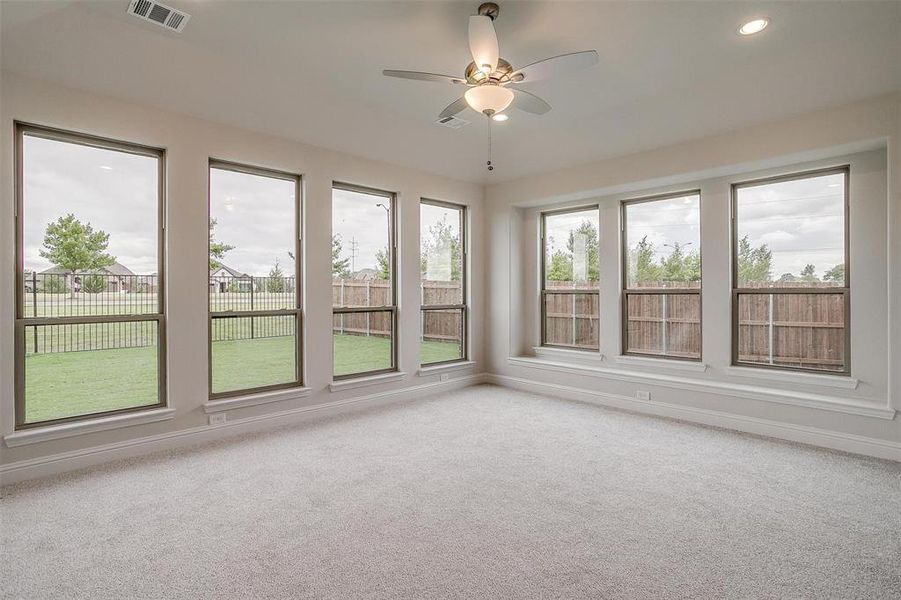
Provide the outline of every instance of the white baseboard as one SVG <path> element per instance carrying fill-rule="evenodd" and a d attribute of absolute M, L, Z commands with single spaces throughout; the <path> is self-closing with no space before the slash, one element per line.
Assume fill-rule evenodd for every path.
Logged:
<path fill-rule="evenodd" d="M 275 424 L 289 424 L 420 398 L 437 393 L 484 383 L 490 383 L 515 389 L 708 425 L 901 462 L 901 443 L 717 411 L 655 401 L 639 400 L 631 397 L 514 377 L 491 374 L 474 374 L 415 386 L 229 421 L 222 425 L 202 426 L 25 460 L 0 466 L 0 485 L 51 475 L 117 460 L 225 438 L 244 433 L 269 429 Z"/>
<path fill-rule="evenodd" d="M 230 421 L 220 425 L 207 425 L 107 444 L 0 465 L 0 486 L 35 478 L 43 477 L 112 461 L 229 437 L 249 432 L 265 430 L 274 426 L 273 421 L 280 425 L 300 422 L 419 398 L 433 394 L 487 382 L 484 373 L 453 378 L 444 382 L 439 381 L 347 399 L 291 409 Z"/>
<path fill-rule="evenodd" d="M 901 442 L 897 442 L 826 430 L 753 417 L 650 400 L 640 400 L 632 397 L 502 375 L 488 374 L 485 379 L 490 383 L 529 392 L 549 395 L 584 402 L 687 421 L 843 451 L 901 462 Z"/>

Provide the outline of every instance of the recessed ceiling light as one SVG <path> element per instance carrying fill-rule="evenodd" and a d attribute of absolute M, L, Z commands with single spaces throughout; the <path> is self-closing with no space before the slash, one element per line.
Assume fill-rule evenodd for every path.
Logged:
<path fill-rule="evenodd" d="M 494 114 L 491 118 L 493 119 L 491 120 L 502 122 L 508 120 L 509 116 L 503 113 L 497 113 L 499 114 Z"/>
<path fill-rule="evenodd" d="M 107 165 L 101 165 L 100 168 L 104 170 L 112 170 L 112 167 Z"/>
<path fill-rule="evenodd" d="M 764 18 L 758 18 L 744 23 L 738 30 L 741 35 L 752 35 L 763 31 L 768 25 L 768 19 Z"/>

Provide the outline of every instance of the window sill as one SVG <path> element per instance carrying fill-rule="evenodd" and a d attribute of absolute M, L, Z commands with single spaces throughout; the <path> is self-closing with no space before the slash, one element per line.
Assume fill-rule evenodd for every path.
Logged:
<path fill-rule="evenodd" d="M 4 436 L 4 441 L 8 447 L 16 447 L 103 431 L 173 419 L 176 411 L 172 408 L 158 408 L 145 411 L 107 416 L 67 423 L 18 431 Z"/>
<path fill-rule="evenodd" d="M 811 392 L 789 391 L 769 386 L 738 383 L 672 374 L 657 373 L 549 360 L 525 356 L 513 356 L 508 358 L 508 364 L 529 369 L 603 378 L 634 383 L 648 383 L 670 388 L 731 396 L 773 403 L 888 420 L 894 419 L 895 413 L 886 400 L 881 404 L 875 400 L 857 400 Z"/>
<path fill-rule="evenodd" d="M 626 366 L 649 367 L 672 370 L 687 372 L 693 372 L 702 373 L 707 371 L 708 365 L 703 362 L 675 360 L 661 357 L 657 358 L 629 355 L 620 355 L 615 357 L 615 362 Z"/>
<path fill-rule="evenodd" d="M 544 346 L 534 346 L 532 349 L 535 355 L 541 357 L 575 360 L 588 361 L 595 363 L 604 361 L 604 355 L 597 351 L 593 350 L 580 350 L 560 348 Z"/>
<path fill-rule="evenodd" d="M 210 414 L 230 410 L 275 402 L 297 399 L 309 396 L 312 392 L 311 388 L 305 387 L 298 387 L 289 389 L 258 393 L 219 399 L 209 401 L 203 404 L 203 409 L 205 413 Z"/>
<path fill-rule="evenodd" d="M 724 367 L 724 372 L 729 375 L 743 378 L 766 379 L 774 381 L 840 389 L 855 390 L 859 385 L 859 380 L 845 375 L 835 375 L 779 371 L 772 369 L 734 366 Z"/>
<path fill-rule="evenodd" d="M 460 361 L 452 363 L 422 366 L 417 372 L 418 376 L 422 377 L 471 368 L 475 366 L 475 361 Z"/>
<path fill-rule="evenodd" d="M 405 376 L 405 373 L 401 371 L 370 376 L 366 376 L 345 380 L 333 381 L 329 386 L 330 392 L 335 392 L 391 382 L 402 380 Z"/>

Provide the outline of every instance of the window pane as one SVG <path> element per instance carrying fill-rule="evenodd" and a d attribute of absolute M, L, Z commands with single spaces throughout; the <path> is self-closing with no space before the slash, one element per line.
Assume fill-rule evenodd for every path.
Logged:
<path fill-rule="evenodd" d="M 628 288 L 699 288 L 701 280 L 700 237 L 700 197 L 697 193 L 684 196 L 651 201 L 625 204 L 626 242 L 628 254 L 626 279 Z"/>
<path fill-rule="evenodd" d="M 736 188 L 736 208 L 738 287 L 845 287 L 845 173 L 835 173 L 792 180 Z"/>
<path fill-rule="evenodd" d="M 215 318 L 211 320 L 211 337 L 212 393 L 219 393 L 295 382 L 298 378 L 296 364 L 296 319 L 293 315 L 278 316 Z"/>
<path fill-rule="evenodd" d="M 211 311 L 264 310 L 292 309 L 297 307 L 295 278 L 296 216 L 296 181 L 213 167 L 210 171 L 210 264 L 209 284 Z"/>
<path fill-rule="evenodd" d="M 442 309 L 440 310 L 422 310 L 422 316 L 420 353 L 421 351 L 421 364 L 438 363 L 464 359 L 464 349 L 463 324 L 464 326 L 463 309 Z"/>
<path fill-rule="evenodd" d="M 159 399 L 158 325 L 156 321 L 28 326 L 24 327 L 25 343 L 25 422 L 30 423 L 129 408 L 156 405 Z"/>
<path fill-rule="evenodd" d="M 544 295 L 545 309 L 545 344 L 550 345 L 589 349 L 597 349 L 599 345 L 598 331 L 599 327 L 599 294 L 556 294 L 550 293 Z"/>
<path fill-rule="evenodd" d="M 23 240 L 25 317 L 152 313 L 160 311 L 157 293 L 159 218 L 158 158 L 39 137 L 26 133 L 23 137 Z"/>
<path fill-rule="evenodd" d="M 597 289 L 599 278 L 599 216 L 597 208 L 593 208 L 575 212 L 545 215 L 544 220 L 545 250 L 544 248 L 545 289 Z"/>
<path fill-rule="evenodd" d="M 739 294 L 738 299 L 738 360 L 742 362 L 828 371 L 842 371 L 845 367 L 845 303 L 843 294 L 810 294 L 806 293 L 786 294 Z"/>
<path fill-rule="evenodd" d="M 422 305 L 436 305 L 463 304 L 463 260 L 462 209 L 434 205 L 426 203 L 420 203 L 421 279 Z"/>
<path fill-rule="evenodd" d="M 342 376 L 390 369 L 394 367 L 393 354 L 393 332 L 392 313 L 387 310 L 361 313 L 341 313 L 333 315 L 333 332 L 334 376 Z"/>
<path fill-rule="evenodd" d="M 332 265 L 334 306 L 393 306 L 391 283 L 392 276 L 391 199 L 383 195 L 334 188 L 333 194 Z"/>
<path fill-rule="evenodd" d="M 627 294 L 627 352 L 696 359 L 701 357 L 700 295 L 696 294 Z"/>

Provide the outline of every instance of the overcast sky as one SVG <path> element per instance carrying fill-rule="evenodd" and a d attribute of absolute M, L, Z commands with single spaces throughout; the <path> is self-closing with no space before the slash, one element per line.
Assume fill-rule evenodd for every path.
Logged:
<path fill-rule="evenodd" d="M 116 260 L 138 274 L 157 273 L 158 208 L 157 162 L 154 158 L 34 137 L 24 136 L 24 268 L 40 270 L 53 266 L 39 255 L 47 225 L 68 213 L 110 235 L 108 251 Z M 817 276 L 843 261 L 844 219 L 843 174 L 836 174 L 738 189 L 738 237 L 748 236 L 753 246 L 766 243 L 773 253 L 773 278 L 785 273 L 799 274 L 807 263 L 815 265 Z M 288 252 L 294 250 L 295 189 L 291 181 L 215 169 L 211 174 L 211 215 L 218 220 L 216 239 L 236 247 L 222 261 L 232 268 L 258 276 L 267 275 L 277 259 L 286 275 L 294 270 Z M 387 212 L 377 204 L 389 205 L 386 197 L 335 189 L 333 196 L 333 232 L 342 237 L 342 257 L 353 258 L 353 269 L 377 268 L 376 252 L 388 244 Z M 691 249 L 699 246 L 697 196 L 629 206 L 628 242 L 631 247 L 646 234 L 660 257 L 671 251 L 665 244 L 692 242 Z M 548 217 L 547 222 L 549 253 L 565 248 L 569 233 L 587 219 L 597 224 L 597 209 Z M 427 209 L 421 213 L 421 229 L 424 235 L 447 211 Z"/>
<path fill-rule="evenodd" d="M 70 213 L 83 222 L 109 234 L 108 252 L 119 262 L 138 274 L 157 273 L 158 217 L 158 163 L 154 158 L 34 137 L 25 135 L 23 153 L 24 185 L 24 261 L 26 269 L 42 270 L 53 266 L 39 255 L 47 225 Z"/>
<path fill-rule="evenodd" d="M 387 249 L 389 240 L 389 217 L 390 201 L 387 197 L 340 189 L 334 189 L 333 194 L 332 219 L 334 235 L 340 236 L 342 247 L 341 258 L 349 259 L 348 265 L 352 272 L 365 268 L 377 269 L 376 253 L 381 249 Z"/>
<path fill-rule="evenodd" d="M 235 246 L 219 261 L 231 268 L 255 276 L 267 276 L 277 260 L 285 276 L 294 275 L 294 262 L 289 254 L 295 252 L 296 195 L 295 182 L 290 180 L 255 175 L 223 169 L 213 168 L 210 173 L 210 215 L 217 223 L 214 232 L 216 241 Z"/>
<path fill-rule="evenodd" d="M 647 202 L 639 202 L 628 204 L 626 210 L 626 222 L 627 226 L 626 237 L 628 247 L 633 248 L 646 236 L 648 241 L 653 244 L 655 257 L 658 261 L 671 253 L 675 244 L 684 245 L 686 252 L 697 251 L 700 245 L 699 210 L 699 195 L 691 195 Z"/>
<path fill-rule="evenodd" d="M 806 264 L 814 264 L 817 276 L 822 277 L 825 271 L 844 262 L 844 175 L 835 174 L 738 189 L 738 238 L 748 235 L 753 247 L 765 243 L 773 253 L 773 278 L 777 279 L 784 273 L 799 274 Z"/>
<path fill-rule="evenodd" d="M 461 240 L 460 221 L 460 213 L 457 209 L 429 204 L 420 204 L 420 245 L 421 255 L 426 257 L 425 271 L 422 278 L 429 280 L 447 281 L 452 279 L 453 265 L 452 249 L 451 245 L 446 243 L 439 247 L 436 240 L 432 239 L 431 230 L 438 224 L 442 222 L 446 223 L 452 237 Z M 427 243 L 433 246 L 427 257 L 423 246 Z M 458 258 L 462 261 L 462 253 Z"/>
<path fill-rule="evenodd" d="M 570 232 L 578 229 L 584 221 L 592 222 L 597 232 L 599 228 L 599 211 L 595 208 L 583 211 L 548 215 L 545 220 L 545 232 L 547 243 L 547 254 L 551 257 L 558 249 L 568 253 L 567 245 Z"/>

